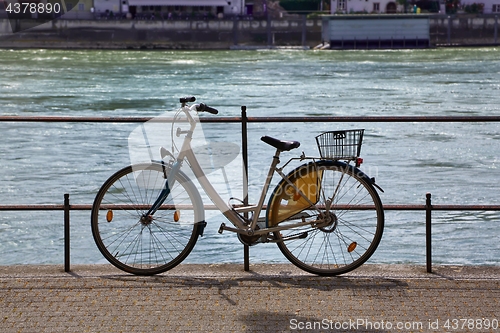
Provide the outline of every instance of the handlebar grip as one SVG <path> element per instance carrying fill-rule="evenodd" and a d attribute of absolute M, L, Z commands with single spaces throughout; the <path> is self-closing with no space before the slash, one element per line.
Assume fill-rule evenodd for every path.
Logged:
<path fill-rule="evenodd" d="M 207 105 L 203 103 L 200 103 L 199 108 L 198 106 L 197 111 L 202 111 L 207 112 L 213 114 L 218 114 L 218 110 L 214 108 L 210 107 Z"/>
<path fill-rule="evenodd" d="M 193 96 L 189 96 L 191 97 L 186 97 L 180 98 L 180 103 L 184 103 L 195 102 L 196 100 L 197 99 Z"/>

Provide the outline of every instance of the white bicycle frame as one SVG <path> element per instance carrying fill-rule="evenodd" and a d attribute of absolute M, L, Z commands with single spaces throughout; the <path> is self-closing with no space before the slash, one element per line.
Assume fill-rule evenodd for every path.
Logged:
<path fill-rule="evenodd" d="M 263 235 L 272 232 L 310 224 L 312 222 L 303 222 L 268 228 L 256 229 L 257 224 L 274 172 L 277 172 L 283 179 L 288 180 L 282 172 L 275 167 L 280 163 L 279 158 L 281 151 L 277 149 L 269 170 L 257 205 L 247 206 L 234 208 L 229 206 L 220 196 L 209 181 L 199 163 L 192 149 L 191 144 L 193 133 L 196 127 L 197 123 L 189 112 L 196 111 L 198 104 L 194 104 L 190 106 L 184 105 L 180 108 L 185 114 L 190 125 L 190 129 L 181 133 L 186 134 L 180 151 L 167 176 L 168 188 L 172 188 L 174 184 L 176 174 L 180 169 L 184 161 L 187 160 L 194 175 L 207 195 L 214 204 L 223 214 L 236 228 L 228 227 L 222 224 L 219 232 L 226 230 L 247 235 Z M 245 213 L 248 212 L 253 212 L 252 221 L 248 225 L 238 213 Z M 288 181 L 291 186 L 307 200 L 307 196 L 303 193 L 292 183 Z M 315 205 L 310 201 L 311 207 Z"/>

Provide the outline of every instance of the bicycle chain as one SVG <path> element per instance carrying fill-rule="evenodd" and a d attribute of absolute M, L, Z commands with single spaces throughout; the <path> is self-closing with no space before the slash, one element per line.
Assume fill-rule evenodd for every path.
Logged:
<path fill-rule="evenodd" d="M 283 241 L 288 240 L 286 239 L 292 238 L 297 236 L 297 237 L 305 233 L 310 233 L 308 232 L 312 231 L 316 229 L 312 228 L 311 229 L 303 231 L 304 232 L 294 234 L 288 235 L 284 237 L 283 236 Z"/>

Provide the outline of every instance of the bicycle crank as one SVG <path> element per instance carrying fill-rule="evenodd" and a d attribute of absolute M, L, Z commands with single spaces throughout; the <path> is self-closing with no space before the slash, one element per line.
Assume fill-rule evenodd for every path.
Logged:
<path fill-rule="evenodd" d="M 251 234 L 247 235 L 242 234 L 238 233 L 237 236 L 241 243 L 245 245 L 251 246 L 257 244 L 255 243 L 260 243 L 266 240 L 266 235 L 254 235 L 252 230 Z M 255 230 L 259 230 L 260 229 L 258 225 L 257 225 L 255 229 Z"/>
<path fill-rule="evenodd" d="M 258 243 L 262 236 L 260 235 L 246 236 L 248 235 L 237 234 L 237 236 L 240 242 L 245 245 L 250 246 L 254 245 L 257 243 Z"/>

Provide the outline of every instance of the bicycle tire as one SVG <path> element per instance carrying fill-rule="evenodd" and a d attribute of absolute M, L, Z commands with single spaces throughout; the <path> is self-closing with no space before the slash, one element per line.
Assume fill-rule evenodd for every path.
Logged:
<path fill-rule="evenodd" d="M 289 261 L 298 267 L 308 272 L 323 276 L 333 276 L 346 273 L 355 269 L 363 264 L 372 256 L 379 244 L 382 237 L 384 225 L 384 213 L 382 203 L 371 179 L 358 169 L 344 162 L 324 160 L 305 164 L 295 169 L 287 175 L 287 179 L 296 180 L 296 184 L 303 184 L 300 179 L 311 182 L 311 172 L 317 172 L 317 195 L 312 207 L 308 204 L 307 208 L 282 221 L 276 222 L 277 216 L 272 214 L 290 199 L 290 194 L 285 191 L 287 182 L 282 179 L 270 197 L 268 215 L 268 223 L 280 225 L 305 221 L 311 221 L 311 223 L 301 227 L 297 227 L 273 233 L 275 239 L 280 250 Z M 329 213 L 325 214 L 326 201 L 332 197 Z M 322 214 L 329 217 L 329 222 L 317 223 L 322 220 Z"/>
<path fill-rule="evenodd" d="M 92 207 L 91 220 L 92 233 L 98 249 L 109 262 L 121 270 L 138 275 L 152 275 L 161 273 L 173 268 L 186 258 L 195 245 L 202 226 L 198 222 L 203 221 L 204 217 L 202 211 L 203 207 L 198 207 L 201 199 L 196 188 L 185 174 L 179 172 L 170 194 L 159 210 L 149 219 L 143 219 L 145 214 L 156 200 L 166 181 L 164 166 L 158 163 L 144 163 L 125 167 L 114 174 L 103 184 L 96 196 Z M 178 210 L 180 204 L 183 208 Z"/>

